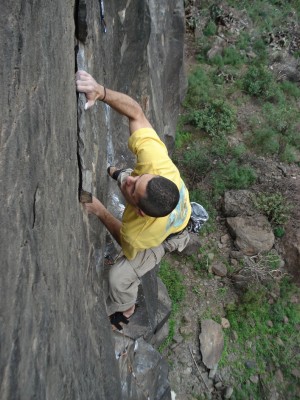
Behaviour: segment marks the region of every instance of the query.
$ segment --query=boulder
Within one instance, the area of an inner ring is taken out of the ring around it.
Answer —
[[[271,250],[274,244],[275,238],[270,224],[266,217],[261,215],[258,215],[254,217],[233,217],[227,218],[227,223],[230,233],[235,241],[235,245],[244,255],[251,256],[257,254],[261,252],[267,252]]]
[[[167,363],[159,353],[148,343],[142,338],[134,340],[125,336],[121,333],[116,332],[114,335],[115,341],[115,356],[118,363],[121,377],[122,387],[122,400],[143,400],[149,399],[171,400],[171,393],[168,381],[168,367]]]
[[[224,197],[223,210],[226,217],[247,216],[251,216],[257,214],[257,210],[255,207],[252,199],[253,195],[252,191],[244,190],[229,190],[231,191],[226,191]]]
[[[206,367],[212,370],[219,361],[221,357],[224,346],[224,339],[221,325],[212,320],[208,319],[201,321],[201,332],[199,336],[200,344],[200,348],[202,356],[202,360]]]
[[[294,226],[291,222],[285,228],[286,232],[282,239],[281,244],[281,248],[283,252],[285,264],[287,269],[295,278],[296,282],[300,283],[300,230],[299,226]]]
[[[225,277],[227,274],[227,269],[225,265],[219,262],[218,263],[214,263],[212,266],[212,272],[216,275],[221,277]]]

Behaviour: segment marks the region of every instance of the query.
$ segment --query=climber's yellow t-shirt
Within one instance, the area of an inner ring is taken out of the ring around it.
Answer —
[[[168,216],[157,218],[137,215],[135,208],[131,205],[127,204],[122,218],[121,237],[121,244],[123,252],[129,260],[134,258],[139,251],[155,247],[161,244],[170,234],[178,232],[185,228],[189,220],[191,213],[191,208],[188,191],[183,181],[177,168],[168,156],[167,148],[156,133],[152,128],[142,128],[132,133],[129,139],[128,144],[129,149],[137,156],[137,162],[131,176],[139,176],[143,174],[149,174],[160,175],[173,181],[178,187],[180,194],[180,199],[177,206]]]

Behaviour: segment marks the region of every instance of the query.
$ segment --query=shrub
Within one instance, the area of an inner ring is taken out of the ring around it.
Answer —
[[[268,219],[273,226],[279,226],[283,225],[288,219],[291,207],[280,193],[269,194],[261,193],[256,196],[258,197],[253,197],[253,201],[255,205]]]
[[[231,149],[231,154],[232,152],[233,157],[238,159],[242,157],[247,151],[247,150],[246,146],[242,143],[235,146]]]
[[[295,121],[299,120],[298,113],[299,111],[292,107],[286,104],[287,103],[276,106],[270,103],[266,103],[263,107],[262,112],[268,124],[275,130],[279,133],[283,134],[287,134],[295,129]]]
[[[212,65],[214,65],[220,68],[224,66],[224,62],[223,58],[221,54],[217,54],[209,60],[209,63]]]
[[[216,24],[212,21],[209,21],[205,27],[204,26],[203,32],[204,36],[212,36],[216,34],[217,32],[217,28]]]
[[[219,137],[213,138],[211,145],[211,149],[210,151],[213,156],[216,156],[222,158],[226,156],[230,153],[230,149],[227,138],[224,136]]]
[[[274,228],[274,233],[275,237],[280,238],[284,236],[285,232],[284,228],[280,226]]]
[[[233,132],[236,126],[236,117],[235,112],[231,106],[225,102],[221,100],[213,100],[201,109],[192,111],[189,116],[190,122],[196,126],[197,128],[205,130],[211,137],[221,137],[226,134]]]
[[[236,48],[237,48],[241,50],[247,50],[250,45],[250,36],[248,32],[243,32],[243,30],[240,34],[236,43]]]
[[[271,72],[267,70],[267,68],[261,65],[260,66],[250,65],[242,81],[242,85],[244,90],[249,94],[253,96],[260,97],[265,98],[263,99],[268,99],[272,98],[275,94],[275,85],[274,78]]]
[[[190,142],[191,138],[191,133],[186,131],[179,130],[176,132],[175,141],[175,146],[178,150],[179,149],[185,144],[189,142]]]
[[[224,66],[225,65],[230,65],[234,67],[238,67],[246,61],[245,57],[241,54],[241,52],[234,47],[228,47],[226,48],[225,48],[222,55],[218,54],[216,55],[210,60],[210,64],[218,66],[219,68]]]
[[[238,166],[236,161],[232,160],[228,165],[221,164],[216,172],[213,177],[213,191],[215,196],[217,197],[225,192],[225,190],[236,189],[245,189],[252,185],[256,180],[256,174],[254,170],[250,167],[246,166]]]
[[[183,159],[181,161],[186,170],[186,174],[193,180],[195,175],[200,179],[210,168],[210,157],[205,147],[195,146],[186,150],[183,155]]]
[[[284,162],[291,163],[295,162],[296,160],[296,153],[294,147],[287,144],[284,149],[280,154],[280,160]]]
[[[290,96],[295,98],[298,99],[300,98],[300,89],[296,83],[289,81],[285,81],[281,82],[280,86],[284,93],[285,93]]]
[[[298,108],[288,103],[280,103],[275,105],[271,103],[264,104],[259,118],[254,118],[248,122],[250,123],[252,129],[251,133],[247,134],[248,143],[256,149],[261,154],[278,154],[281,160],[288,162],[293,162],[295,159],[295,148],[300,148],[300,139],[299,130],[300,118]]]
[[[202,68],[198,68],[190,75],[188,85],[189,83],[189,89],[185,101],[185,106],[192,108],[196,108],[203,104],[207,103],[213,96],[215,91],[216,91],[214,86],[211,81],[207,73]]]
[[[241,55],[240,51],[238,50],[234,47],[228,47],[224,49],[223,59],[225,65],[239,66],[245,62],[245,57]]]
[[[253,49],[254,51],[257,55],[258,56],[256,60],[253,61],[254,64],[258,64],[265,63],[267,60],[267,47],[265,41],[261,38],[257,38],[253,43]]]
[[[259,129],[255,129],[253,133],[247,134],[247,136],[249,140],[251,145],[261,154],[277,154],[279,150],[279,145],[278,136],[274,130],[270,127],[263,127]]]

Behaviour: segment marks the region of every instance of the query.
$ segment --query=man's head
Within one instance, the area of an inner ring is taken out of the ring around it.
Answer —
[[[155,217],[162,217],[171,213],[178,203],[179,199],[179,191],[176,185],[168,179],[161,176],[149,174],[144,174],[136,177],[128,176],[121,186],[121,190],[127,202],[136,207],[139,215],[143,216],[144,215]]]

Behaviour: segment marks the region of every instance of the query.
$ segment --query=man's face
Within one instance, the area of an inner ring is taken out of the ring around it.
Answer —
[[[155,175],[149,174],[144,174],[142,175],[134,177],[130,176],[129,176],[122,182],[121,187],[121,191],[123,195],[127,202],[137,208],[138,208],[138,204],[139,200],[145,196],[147,184]]]

